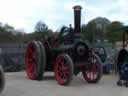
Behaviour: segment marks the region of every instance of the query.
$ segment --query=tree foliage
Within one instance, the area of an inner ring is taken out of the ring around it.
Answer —
[[[90,41],[91,42],[95,40],[100,39],[101,40],[105,38],[106,30],[106,25],[110,23],[110,21],[108,19],[99,17],[97,18],[96,18],[92,20],[89,22],[87,22],[89,23],[85,26],[86,25],[82,26],[82,30],[85,30],[84,37],[86,39]]]
[[[120,22],[118,21],[110,22],[108,19],[99,17],[97,18],[96,18],[92,20],[86,24],[81,25],[81,35],[82,39],[87,40],[89,40],[91,42],[94,40],[101,39],[99,40],[108,39],[110,42],[115,43],[117,41],[123,40],[122,39],[122,32],[118,31],[118,30],[115,32],[112,31],[115,29],[117,29],[123,26],[125,26]],[[17,30],[12,26],[8,24],[6,24],[0,23],[0,43],[26,43],[33,40],[42,40],[48,37],[49,36],[58,36],[58,32],[54,32],[50,29],[48,27],[44,22],[40,21],[35,24],[35,28],[34,32],[29,33],[25,33],[21,31],[20,32]]]
[[[39,20],[36,24],[35,28],[35,32],[47,32],[48,31],[48,27],[44,22],[40,21]]]
[[[20,36],[16,34],[13,33],[19,33],[17,32],[16,31],[13,26],[12,26],[8,24],[6,24],[0,23],[0,43],[18,43],[23,41],[23,40],[22,36]],[[21,39],[22,39],[22,40],[21,41]]]
[[[87,25],[86,24],[82,24],[84,25],[81,25],[81,35],[82,39],[87,39],[88,37],[88,33],[87,35],[86,29]]]
[[[123,32],[120,31],[120,30],[116,30],[117,29],[121,27],[125,26],[123,25],[124,24],[118,21],[113,21],[113,22],[107,25],[107,34],[106,35],[107,35],[107,38],[109,39],[110,42],[115,43],[116,41],[121,41],[122,40],[122,34]],[[116,31],[115,31],[116,30]]]
[[[121,41],[122,39],[122,32],[119,30],[117,30],[113,32],[113,30],[117,29],[124,26],[120,21],[116,21],[110,22],[108,19],[99,17],[98,18],[91,20],[86,26],[85,24],[81,26],[81,34],[82,38],[90,41],[91,42],[95,41],[96,40],[106,40],[106,38],[109,42],[114,43],[117,41]]]

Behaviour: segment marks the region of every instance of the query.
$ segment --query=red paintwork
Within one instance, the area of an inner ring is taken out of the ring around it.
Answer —
[[[83,63],[84,64],[77,64],[77,67],[85,67],[87,65]]]
[[[58,56],[56,60],[55,69],[54,68],[55,76],[56,76],[56,79],[60,85],[62,85],[67,81],[67,78],[68,78],[69,72],[68,72],[68,67],[67,64],[65,64],[64,59],[62,56]],[[60,71],[59,71],[60,68]],[[61,72],[60,72],[61,71]]]
[[[91,69],[88,70],[83,72],[82,73],[84,77],[87,81],[93,81],[97,78],[98,72],[97,73],[97,68],[96,64],[93,64],[91,68]]]
[[[25,59],[26,69],[27,74],[30,79],[33,80],[35,79],[34,73],[35,71],[35,60],[36,60],[34,52],[36,51],[35,45],[32,43],[30,43],[27,48],[26,52],[25,56],[26,55]]]

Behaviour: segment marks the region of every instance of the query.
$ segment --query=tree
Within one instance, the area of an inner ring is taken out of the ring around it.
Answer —
[[[35,31],[33,33],[28,35],[30,41],[31,40],[41,40],[49,36],[53,31],[50,29],[48,27],[44,22],[40,21],[38,21],[35,26]],[[30,36],[29,37],[29,35],[30,35]]]
[[[48,27],[44,22],[40,21],[38,21],[35,27],[35,32],[47,32],[48,31]]]
[[[8,24],[6,24],[3,26],[6,32],[14,32],[15,30],[13,27]]]
[[[0,43],[20,43],[21,42],[22,43],[24,39],[22,38],[20,38],[22,37],[18,35],[18,33],[14,28],[14,27],[8,24],[6,24],[0,23]],[[15,33],[15,34],[14,35],[14,33]]]
[[[99,40],[103,40],[107,37],[105,37],[106,33],[106,26],[111,23],[110,22],[107,18],[97,17],[99,18],[96,18],[92,20],[89,22],[88,23],[86,27],[86,31],[87,37],[90,42],[92,42],[99,39]]]
[[[109,39],[110,42],[115,43],[116,41],[119,41],[122,40],[122,34],[123,32],[120,31],[120,30],[116,30],[115,30],[124,26],[123,23],[120,22],[120,21],[113,21],[113,22],[107,25],[106,29],[107,29],[107,34],[106,33],[107,37]],[[116,30],[116,31],[115,31]]]
[[[2,23],[0,21],[0,32],[4,32],[5,30]]]
[[[82,39],[87,39],[88,37],[87,38],[88,35],[86,31],[86,29],[87,25],[83,24],[82,26],[81,24],[81,35]]]

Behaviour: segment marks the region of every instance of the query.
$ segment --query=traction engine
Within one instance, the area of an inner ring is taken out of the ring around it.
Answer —
[[[27,75],[29,79],[34,80],[42,80],[43,78],[44,72],[53,72],[55,73],[55,77],[59,85],[68,85],[71,81],[72,80],[74,75],[76,76],[77,74],[81,72],[85,80],[89,83],[96,83],[101,79],[102,71],[102,66],[101,62],[99,58],[95,53],[90,45],[81,39],[80,35],[81,13],[81,6],[75,6],[73,7],[74,11],[74,28],[70,27],[63,27],[59,33],[58,37],[56,38],[49,37],[47,40],[41,41],[31,41],[27,46],[25,58],[26,70]]]

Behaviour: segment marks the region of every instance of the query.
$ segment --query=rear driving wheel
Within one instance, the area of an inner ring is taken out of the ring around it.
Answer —
[[[83,72],[82,72],[84,79],[89,83],[96,83],[101,79],[102,73],[102,67],[101,62],[97,55],[94,55],[90,57],[91,62],[90,60],[91,63],[88,70],[87,70]]]
[[[29,79],[34,80],[41,80],[42,78],[42,60],[46,60],[43,58],[42,57],[42,53],[44,54],[46,54],[42,52],[41,45],[40,45],[38,41],[33,41],[29,43],[27,47],[25,59],[26,68],[26,72],[29,78]]]
[[[40,79],[43,79],[46,65],[46,60],[47,62],[46,57],[46,53],[44,45],[41,41],[38,41],[38,42],[40,46],[40,50],[41,54],[40,52],[41,56],[41,64],[42,65],[38,66],[38,70],[40,70],[40,76],[42,73],[42,78]]]
[[[69,58],[71,57],[65,54],[61,55],[59,55],[56,59],[54,70],[56,79],[60,85],[67,85],[71,82],[73,75],[73,71],[74,73],[73,68],[73,63],[71,58]]]

